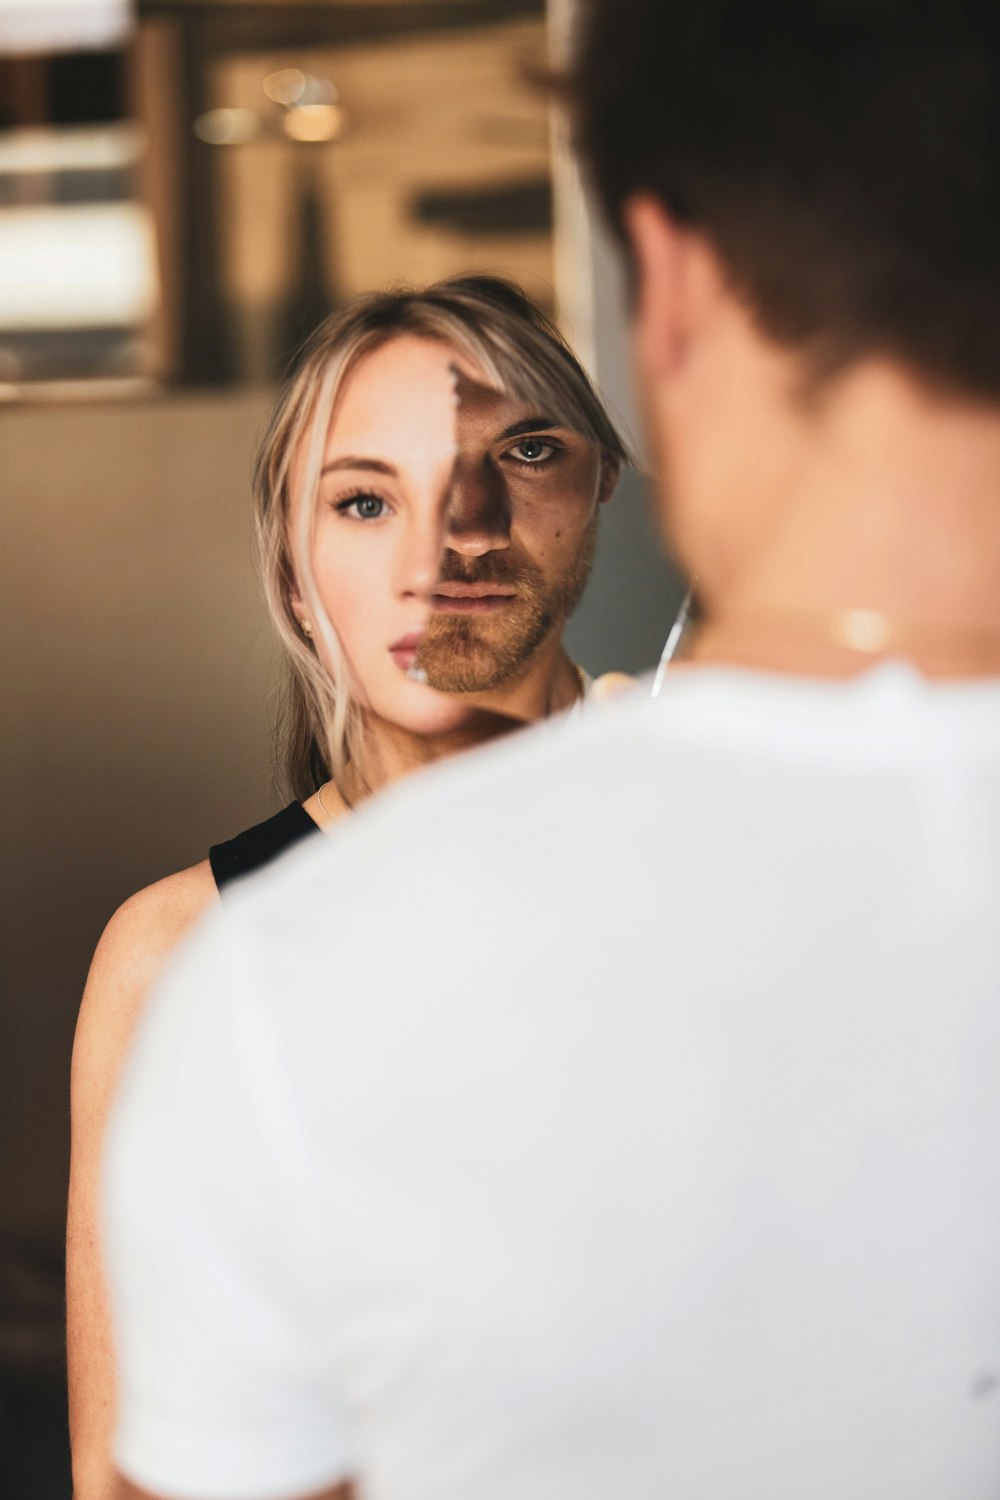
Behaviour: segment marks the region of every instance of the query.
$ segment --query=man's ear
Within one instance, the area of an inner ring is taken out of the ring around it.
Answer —
[[[640,356],[648,376],[654,380],[669,380],[686,361],[692,344],[719,306],[724,280],[717,254],[704,236],[674,219],[660,200],[649,193],[630,195],[623,207],[623,219],[632,255],[635,279],[634,326]]]
[[[621,465],[619,459],[609,454],[602,454],[600,481],[597,499],[599,504],[604,503],[611,498],[620,477]]]

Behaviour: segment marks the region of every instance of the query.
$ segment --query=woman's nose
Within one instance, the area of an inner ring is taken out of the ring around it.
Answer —
[[[436,515],[410,527],[400,551],[397,563],[397,593],[403,597],[414,597],[430,603],[440,571],[441,559],[445,543],[446,524],[443,505]]]

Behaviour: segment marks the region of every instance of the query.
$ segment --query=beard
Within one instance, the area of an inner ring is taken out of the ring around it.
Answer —
[[[521,679],[527,672],[537,651],[567,620],[580,600],[593,562],[599,519],[595,513],[569,566],[558,576],[547,580],[540,568],[528,559],[518,561],[499,551],[469,561],[452,551],[445,552],[440,573],[440,582],[497,584],[517,589],[510,605],[488,617],[433,613],[419,648],[418,665],[426,672],[429,685],[439,691],[455,693],[485,693]]]

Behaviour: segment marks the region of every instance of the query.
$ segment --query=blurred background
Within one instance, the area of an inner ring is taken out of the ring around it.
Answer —
[[[68,1068],[75,1016],[90,956],[104,923],[122,899],[282,805],[271,775],[270,714],[276,667],[250,561],[249,459],[275,387],[295,346],[324,314],[362,290],[478,269],[512,276],[558,321],[633,438],[619,272],[567,153],[564,129],[529,75],[558,56],[572,18],[572,0],[52,0],[0,0],[0,477],[5,543],[0,555],[5,773],[3,994],[0,1028],[0,1495],[68,1500],[63,1347],[63,1226],[68,1156]],[[637,476],[627,476],[606,515],[594,578],[569,634],[572,651],[592,672],[653,666],[678,604],[680,587],[657,557]]]

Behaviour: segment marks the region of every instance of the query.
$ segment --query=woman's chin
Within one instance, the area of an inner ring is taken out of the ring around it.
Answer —
[[[424,736],[437,736],[457,731],[464,727],[476,713],[475,706],[459,696],[441,693],[422,685],[414,684],[404,696],[395,694],[381,703],[373,704],[376,713],[386,721],[409,733]]]

